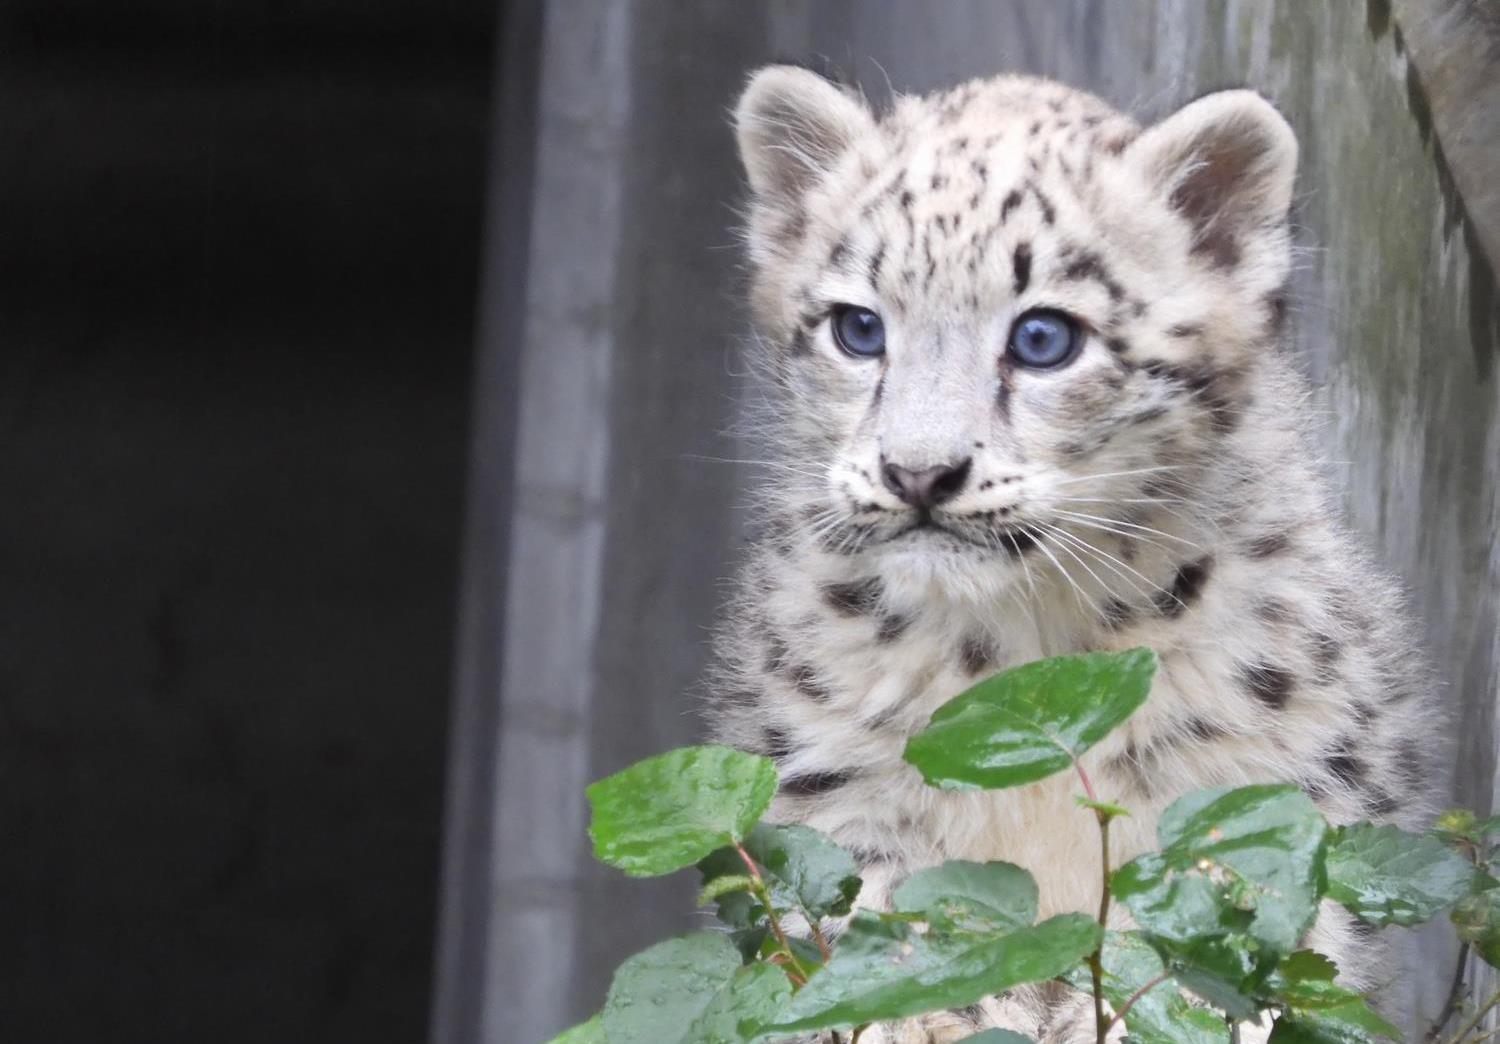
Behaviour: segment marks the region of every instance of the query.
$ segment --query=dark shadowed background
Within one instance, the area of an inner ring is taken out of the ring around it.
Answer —
[[[0,739],[0,1036],[5,1042],[422,1040],[428,1020],[447,726],[496,11],[486,0],[298,0],[294,2],[15,0],[0,5]]]
[[[742,184],[724,118],[750,68],[777,57],[825,57],[850,70],[874,98],[1010,69],[1059,76],[1152,120],[1207,89],[1248,83],[1279,102],[1303,141],[1295,334],[1325,422],[1322,450],[1354,524],[1410,586],[1451,707],[1455,800],[1486,810],[1493,800],[1500,589],[1500,397],[1494,269],[1500,226],[1500,17],[1464,0],[750,0],[0,0],[0,940],[0,1042],[274,1041],[533,1044],[595,1009],[620,958],[691,919],[687,881],[629,882],[588,858],[582,789],[588,781],[697,735],[692,686],[705,660],[707,630],[745,522],[746,447],[733,433],[745,397],[734,224]],[[1454,948],[1440,930],[1412,942],[1401,1002],[1419,1022],[1446,989]]]

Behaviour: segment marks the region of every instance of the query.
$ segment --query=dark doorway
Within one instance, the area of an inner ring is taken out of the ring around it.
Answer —
[[[143,0],[11,0],[0,14],[0,598],[0,925],[0,1039],[10,1042],[421,1040],[428,1018],[450,670],[495,7],[486,0]]]

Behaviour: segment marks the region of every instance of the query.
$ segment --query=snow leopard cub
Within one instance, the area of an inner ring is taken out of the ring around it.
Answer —
[[[1116,826],[1118,862],[1152,848],[1160,810],[1191,788],[1295,780],[1335,822],[1369,818],[1412,826],[1422,821],[1432,702],[1391,584],[1368,563],[1338,519],[1316,473],[1302,415],[1305,392],[1281,345],[1297,141],[1274,107],[1246,90],[1210,94],[1145,130],[1095,97],[1045,80],[1003,76],[872,111],[860,95],[799,67],[760,70],[739,101],[735,127],[752,194],[748,226],[753,308],[773,392],[766,428],[780,463],[765,491],[766,533],[753,546],[718,641],[710,714],[717,739],[776,759],[783,780],[771,818],[812,824],[855,852],[867,877],[862,903],[877,907],[912,869],[953,858],[1015,861],[1037,876],[1043,916],[1098,907],[1098,841],[1074,803],[1071,775],[992,794],[929,790],[901,757],[905,741],[946,700],[1000,668],[1063,652],[1148,646],[1160,653],[1160,670],[1146,707],[1084,759],[1100,790],[1135,811]],[[948,1041],[996,1024],[1049,1040],[1093,1040],[1090,1011],[1059,988],[1037,988],[900,1027],[885,1039]],[[1326,908],[1310,942],[1340,961],[1350,986],[1371,988],[1385,972],[1356,923]]]

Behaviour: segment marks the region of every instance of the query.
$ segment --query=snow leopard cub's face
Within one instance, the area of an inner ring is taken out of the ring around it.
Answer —
[[[1236,437],[1248,373],[1270,339],[1289,262],[1286,222],[1297,151],[1291,131],[1269,103],[1246,91],[1201,98],[1145,132],[1092,96],[1050,82],[1013,77],[973,82],[943,95],[898,98],[890,112],[877,117],[859,96],[808,71],[782,65],[757,72],[737,107],[737,134],[753,195],[748,232],[756,320],[773,353],[780,396],[773,425],[786,455],[790,505],[830,549],[873,558],[888,574],[991,587],[1015,581],[1040,535],[1085,525],[1113,526],[1171,477],[1181,490],[1224,440]]]

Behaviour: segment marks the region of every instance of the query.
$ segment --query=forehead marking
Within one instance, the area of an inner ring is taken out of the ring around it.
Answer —
[[[1007,220],[1011,212],[1020,206],[1022,199],[1022,195],[1019,190],[1013,189],[1006,196],[1001,206],[1000,218],[1002,223]]]
[[[886,244],[883,238],[868,263],[868,278],[872,291],[879,294],[878,280],[886,249]]]
[[[1089,250],[1076,255],[1067,265],[1061,274],[1063,279],[1070,281],[1092,280],[1097,282],[1107,291],[1112,301],[1120,301],[1124,295],[1123,289],[1113,278],[1098,255]]]
[[[845,270],[845,264],[849,251],[847,236],[841,236],[831,249],[828,258],[828,265],[841,271]]]
[[[1034,181],[1029,181],[1027,185],[1041,209],[1044,223],[1050,226],[1055,222],[1055,209],[1051,201],[1048,197]]]
[[[1020,296],[1028,287],[1031,273],[1032,255],[1029,243],[1022,242],[1015,247],[1013,258],[1013,291],[1015,296]]]

